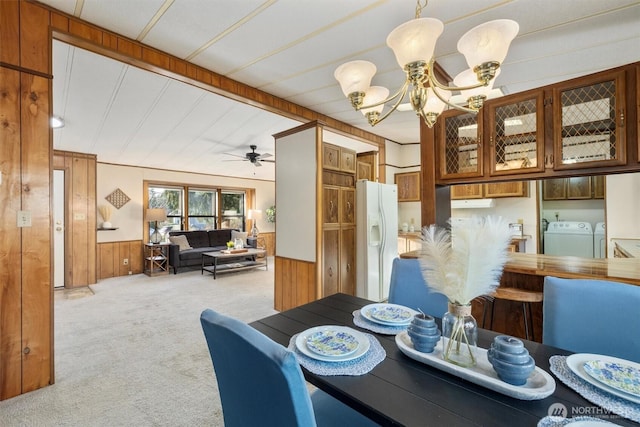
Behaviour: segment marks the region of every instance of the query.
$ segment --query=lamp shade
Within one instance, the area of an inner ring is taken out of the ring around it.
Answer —
[[[386,41],[388,46],[393,50],[397,61],[400,67],[404,69],[405,65],[418,61],[428,62],[433,56],[438,37],[442,34],[444,27],[442,22],[433,18],[418,18],[404,23],[394,29],[388,36]]]
[[[459,74],[454,78],[454,85],[458,87],[470,86],[475,85],[480,83],[475,72],[471,69],[467,69]],[[467,101],[470,97],[482,95],[487,96],[492,91],[495,80],[495,78],[489,81],[487,86],[481,86],[475,89],[463,90],[461,92],[462,97]],[[495,76],[497,77],[500,73],[502,69],[497,69]]]
[[[486,62],[494,61],[500,63],[504,61],[511,42],[516,36],[519,30],[519,26],[517,22],[505,19],[501,19],[484,23],[473,28],[463,35],[459,40],[457,46],[458,50],[464,55],[470,68],[473,68]]]
[[[147,223],[148,222],[159,221],[163,221],[167,220],[166,210],[163,208],[151,208],[146,210],[146,215],[145,215]]]
[[[379,86],[371,86],[366,92],[364,100],[364,105],[370,105],[375,104],[384,100],[388,97],[389,91],[387,88]],[[376,112],[381,113],[384,107],[384,103],[374,107],[360,109],[364,116],[365,115],[370,112]]]
[[[424,113],[432,113],[441,114],[447,104],[435,95],[434,91],[437,90],[439,95],[443,98],[448,101],[452,95],[452,91],[444,91],[429,87],[427,90],[427,101],[423,109]]]
[[[334,72],[334,76],[339,83],[345,96],[355,92],[366,92],[369,88],[372,79],[377,69],[375,65],[369,61],[357,60],[340,65]]]
[[[247,219],[254,220],[258,219],[262,217],[262,211],[257,209],[250,209],[249,212],[248,210]]]

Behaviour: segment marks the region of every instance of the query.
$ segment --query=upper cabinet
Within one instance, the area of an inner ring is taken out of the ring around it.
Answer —
[[[356,152],[349,149],[324,142],[323,145],[323,169],[338,171],[349,173],[356,173]]]
[[[395,174],[394,180],[398,191],[398,202],[420,201],[420,186],[421,176],[419,171],[411,172]]]
[[[626,164],[625,123],[626,119],[625,104],[625,71],[618,71],[580,80],[579,84],[573,81],[555,85],[553,91],[554,137],[554,169],[558,170]]]
[[[582,177],[556,178],[552,179],[546,179],[542,181],[543,200],[570,200],[593,199],[603,199],[605,190],[605,176],[584,176]]]
[[[640,140],[637,129],[640,124],[640,62],[558,83],[521,93],[487,100],[478,115],[451,110],[444,112],[438,120],[433,133],[424,135],[424,143],[433,135],[436,151],[436,184],[464,184],[522,179],[541,179],[576,175],[576,170],[580,170],[579,175],[600,175],[609,172],[615,173],[640,171]]]
[[[529,91],[518,96],[499,99],[487,107],[491,170],[491,175],[501,175],[544,171],[544,101],[542,91]]]
[[[442,115],[442,119],[438,123],[437,141],[439,165],[439,176],[444,179],[471,177],[478,177],[483,175],[483,156],[481,136],[481,113],[476,114],[468,113],[460,113],[456,111],[448,111]]]

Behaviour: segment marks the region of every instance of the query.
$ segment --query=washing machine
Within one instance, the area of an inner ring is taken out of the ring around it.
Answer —
[[[593,236],[593,242],[594,258],[607,258],[605,241],[605,222],[596,223]]]
[[[550,222],[544,234],[544,254],[549,255],[573,256],[593,258],[594,254],[593,249],[593,231],[590,223],[586,222],[572,221],[561,221],[557,222]]]

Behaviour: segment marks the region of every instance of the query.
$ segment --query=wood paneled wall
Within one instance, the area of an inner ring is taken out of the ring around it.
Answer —
[[[96,268],[96,226],[97,222],[96,213],[96,155],[59,151],[54,151],[53,164],[55,169],[65,170],[65,214],[65,287],[72,288],[95,284],[97,279]]]
[[[318,299],[316,281],[316,263],[290,259],[275,256],[275,275],[274,282],[281,286],[275,286],[274,305],[275,310],[281,311],[296,307],[311,301]]]
[[[132,241],[98,243],[98,279],[104,279],[114,277],[125,276],[131,274],[139,274],[143,273],[143,244],[142,240],[136,240]],[[127,264],[124,263],[127,259]]]
[[[53,382],[52,319],[52,256],[51,207],[52,155],[49,122],[51,99],[49,13],[35,4],[10,0],[0,2],[0,170],[2,177],[0,188],[0,257],[4,266],[0,272],[0,399],[4,399],[42,387]],[[17,227],[18,211],[26,211],[31,217],[31,226]]]

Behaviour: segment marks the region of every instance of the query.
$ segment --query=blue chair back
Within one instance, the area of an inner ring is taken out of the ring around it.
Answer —
[[[432,291],[428,286],[422,274],[419,261],[416,259],[395,258],[393,261],[390,282],[389,303],[399,304],[417,310],[421,310],[423,313],[442,318],[448,309],[448,300],[445,295]]]
[[[640,363],[640,286],[608,281],[579,279],[565,279],[547,276],[544,280],[543,325],[543,343],[574,352],[599,354],[618,357]]]
[[[222,404],[225,427],[268,426],[316,426],[312,403],[300,368],[293,353],[243,322],[206,309],[201,315],[201,322],[213,363]]]

